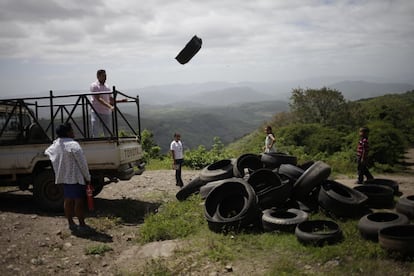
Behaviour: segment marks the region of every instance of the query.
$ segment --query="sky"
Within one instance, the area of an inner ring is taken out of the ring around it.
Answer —
[[[108,85],[115,85],[119,90],[170,84],[202,83],[214,81],[233,82],[280,82],[334,76],[359,80],[369,76],[383,82],[406,82],[414,84],[414,0],[259,0],[255,1],[217,0],[192,1],[188,0],[150,0],[146,1],[124,0],[0,0],[0,83],[4,94],[46,94],[50,90],[88,90],[90,85],[96,78],[96,69],[107,69]],[[176,55],[195,34],[203,40],[202,48],[189,63],[182,65],[175,60]]]

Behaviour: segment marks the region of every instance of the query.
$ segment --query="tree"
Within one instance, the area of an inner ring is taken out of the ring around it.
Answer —
[[[341,92],[324,87],[320,89],[300,89],[302,88],[293,89],[291,98],[290,107],[292,112],[300,123],[316,123],[333,126],[342,120],[346,119],[346,110],[347,104]]]
[[[149,162],[149,159],[160,158],[161,156],[160,154],[161,148],[155,143],[154,138],[154,134],[150,131],[146,129],[144,129],[141,134],[142,137],[141,142],[144,153],[144,159]]]

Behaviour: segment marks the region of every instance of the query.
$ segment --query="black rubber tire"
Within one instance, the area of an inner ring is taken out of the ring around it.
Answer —
[[[33,185],[33,194],[35,202],[43,209],[47,210],[58,211],[62,211],[63,209],[64,196],[63,189],[63,185],[59,185],[55,184],[55,176],[53,170],[49,169],[50,170],[44,170],[37,174],[35,177]]]
[[[321,161],[317,161],[310,167],[299,177],[295,183],[292,191],[292,195],[293,199],[304,202],[308,199],[309,195],[312,191],[316,187],[321,185],[323,181],[327,180],[330,175],[331,171],[331,167],[325,163]]]
[[[405,215],[409,218],[411,219],[414,218],[414,195],[408,195],[404,197],[401,197],[397,202],[395,207],[397,212],[398,212]]]
[[[303,170],[305,171],[312,166],[315,162],[316,161],[310,160],[312,161],[307,161],[301,164],[296,165]]]
[[[389,187],[393,189],[394,191],[394,195],[398,195],[400,194],[399,189],[399,185],[396,181],[389,179],[376,178],[374,179],[364,181],[364,184],[368,184],[381,185]]]
[[[195,194],[199,193],[201,187],[209,183],[203,180],[198,176],[190,181],[189,183],[185,185],[176,193],[176,197],[179,201],[183,201],[185,200],[192,195]]]
[[[289,164],[296,165],[297,163],[297,157],[285,154],[285,153],[276,152],[274,153],[263,153],[261,156],[261,161],[264,165],[267,168],[274,169],[279,167],[280,165],[285,164]]]
[[[256,193],[258,199],[259,205],[261,210],[268,209],[274,207],[278,207],[283,205],[289,198],[291,191],[293,187],[288,181],[284,182],[281,182],[281,186],[270,187],[261,191]]]
[[[200,193],[201,198],[205,200],[212,189],[226,181],[227,180],[219,180],[217,181],[209,182],[201,187],[200,188],[199,195]]]
[[[326,180],[322,185],[320,189],[318,197],[318,201],[320,206],[326,214],[332,217],[342,217],[349,218],[361,216],[366,210],[366,204],[368,197],[362,193],[347,186],[338,182],[330,180]]]
[[[267,209],[278,206],[283,203],[287,201],[291,194],[292,186],[289,182],[282,182],[279,176],[275,173],[269,169],[263,168],[255,171],[250,175],[247,181],[253,188],[258,198],[258,204],[262,210]]]
[[[199,176],[202,181],[209,182],[225,179],[233,177],[233,165],[236,161],[229,159],[223,159],[209,165],[202,169]]]
[[[291,232],[293,233],[297,224],[302,222],[308,220],[308,214],[302,210],[296,209],[290,208],[292,209],[267,209],[263,211],[262,220],[262,224],[264,231],[269,232],[276,231]]]
[[[252,172],[263,167],[263,163],[261,162],[260,157],[259,155],[255,154],[247,153],[249,154],[244,154],[240,156],[236,159],[235,164],[233,167],[233,173],[235,177],[239,177],[242,178],[246,175],[244,169],[248,169],[249,172]]]
[[[278,173],[278,174],[287,176],[293,184],[297,181],[304,172],[305,171],[295,165],[289,164],[282,164],[279,168],[274,171]]]
[[[369,240],[378,241],[378,231],[383,228],[389,226],[409,224],[409,219],[405,215],[392,212],[378,212],[366,215],[361,218],[358,223],[358,228],[362,237]]]
[[[208,195],[205,201],[204,208],[204,214],[207,221],[209,229],[216,232],[234,231],[238,231],[248,226],[248,225],[258,223],[260,216],[259,217],[260,212],[257,205],[257,197],[252,187],[244,180],[240,178],[229,178],[219,185],[213,188]],[[242,207],[240,203],[244,203]]]
[[[391,226],[383,228],[379,230],[378,239],[380,246],[385,249],[389,251],[398,252],[404,255],[408,255],[412,256],[414,253],[414,224],[409,224],[407,225],[403,225]]]
[[[368,198],[367,203],[366,203],[369,208],[374,208],[378,209],[383,208],[392,208],[394,204],[394,190],[388,186],[371,184],[369,185],[359,185],[354,187],[354,189],[365,194]]]
[[[333,244],[342,241],[343,237],[342,232],[338,224],[332,221],[326,220],[309,220],[298,224],[295,230],[295,234],[299,242],[306,245],[322,246],[326,244]],[[321,231],[321,229],[328,231]]]

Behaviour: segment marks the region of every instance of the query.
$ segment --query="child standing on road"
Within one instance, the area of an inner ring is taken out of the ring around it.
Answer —
[[[358,143],[357,150],[357,162],[358,177],[357,184],[363,184],[364,178],[365,175],[368,181],[369,180],[374,179],[372,175],[369,171],[367,165],[368,153],[369,149],[368,140],[369,129],[366,127],[362,127],[359,129],[359,133],[360,139]]]

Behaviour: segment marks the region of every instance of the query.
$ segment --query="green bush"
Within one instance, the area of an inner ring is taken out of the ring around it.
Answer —
[[[285,144],[288,144],[296,146],[302,146],[306,154],[315,155],[323,153],[327,155],[330,155],[338,151],[340,151],[343,143],[343,134],[340,132],[331,128],[323,126],[319,124],[294,124],[279,129],[279,139],[283,139]]]
[[[369,143],[370,147],[369,152],[369,157],[371,158],[372,162],[384,164],[395,165],[402,157],[404,153],[406,146],[406,141],[403,134],[400,129],[395,128],[392,124],[385,122],[379,121],[375,121],[368,124],[370,130],[369,137]]]

